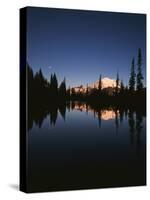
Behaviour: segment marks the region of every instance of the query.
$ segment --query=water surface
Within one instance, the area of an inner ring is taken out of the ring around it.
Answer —
[[[31,120],[28,134],[28,173],[29,177],[28,182],[30,191],[38,191],[75,189],[88,188],[113,187],[126,186],[145,185],[145,173],[146,141],[145,129],[146,123],[145,114],[142,112],[137,110],[116,108],[112,107],[98,108],[94,109],[89,105],[79,102],[74,102],[67,105],[58,107],[39,113],[36,119],[30,117]]]

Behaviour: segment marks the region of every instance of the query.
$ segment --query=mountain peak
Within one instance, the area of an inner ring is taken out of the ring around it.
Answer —
[[[111,79],[107,77],[103,77],[105,78],[102,78],[102,89],[105,88],[112,87],[112,88],[116,87],[116,80],[115,79]],[[91,84],[91,87],[93,88],[95,88],[93,87],[98,88],[99,82],[99,81],[98,79],[95,83]]]
[[[103,77],[105,78],[102,78],[102,89],[108,88],[111,94],[113,91],[113,90],[116,86],[116,81],[115,79],[111,79],[107,77]],[[79,93],[77,92],[85,93],[87,89],[87,87],[82,85],[80,86],[74,87],[75,92]],[[88,89],[90,90],[94,88],[98,89],[99,85],[99,80],[95,81],[97,82],[88,85]]]

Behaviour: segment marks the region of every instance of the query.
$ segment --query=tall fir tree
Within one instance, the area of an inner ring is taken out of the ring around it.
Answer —
[[[116,84],[116,95],[118,93],[119,89],[119,74],[117,70]]]
[[[130,74],[129,83],[129,88],[130,92],[134,92],[135,88],[135,76],[136,78],[135,70],[135,66],[134,59],[133,57],[132,61]]]
[[[58,83],[57,78],[55,73],[54,72],[53,79],[53,84],[56,90],[57,88],[58,90]]]
[[[125,89],[124,85],[123,80],[121,80],[120,87],[120,94],[123,94]]]
[[[56,74],[52,75],[51,74],[50,81],[50,96],[52,97],[56,97],[58,94],[58,83],[57,79]]]
[[[99,90],[100,93],[102,89],[102,77],[100,73],[98,88]]]
[[[59,89],[59,93],[60,97],[66,97],[66,82],[65,77],[64,79],[60,85]]]
[[[137,70],[136,83],[136,87],[137,91],[141,91],[143,88],[143,81],[144,77],[143,79],[142,68],[142,57],[141,50],[139,47],[138,51],[138,55]]]

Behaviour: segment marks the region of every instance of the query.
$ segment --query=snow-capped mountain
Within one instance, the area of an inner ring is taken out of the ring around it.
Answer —
[[[102,79],[102,89],[110,87],[112,88],[116,87],[116,80],[108,78],[109,77],[106,77]],[[89,86],[89,87],[93,88],[95,88],[93,87],[98,88],[99,82],[100,81],[96,81],[96,82],[90,85]]]
[[[111,88],[112,89],[116,87],[116,80],[115,79],[111,79],[107,77],[106,77],[102,79],[102,89],[106,89],[109,88],[110,89]],[[81,86],[83,85],[75,87],[74,88],[75,92],[80,92],[83,93],[81,92],[85,93],[87,89],[87,86]],[[98,88],[99,84],[99,80],[95,81],[97,82],[88,85],[88,88],[89,90],[94,88]]]

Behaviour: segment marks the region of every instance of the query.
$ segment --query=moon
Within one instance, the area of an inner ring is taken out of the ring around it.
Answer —
[[[52,69],[52,66],[47,67],[50,69]]]

